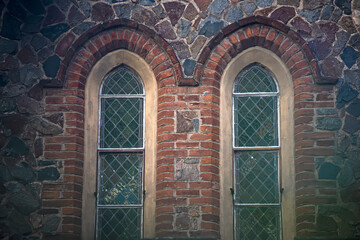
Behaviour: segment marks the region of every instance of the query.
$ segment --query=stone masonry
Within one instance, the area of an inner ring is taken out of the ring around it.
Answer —
[[[360,0],[352,0],[108,0],[2,0],[0,6],[0,239],[80,239],[81,227],[84,148],[84,90],[89,72],[99,59],[118,48],[136,53],[147,62],[156,76],[158,100],[157,113],[156,237],[199,238],[220,239],[220,215],[219,136],[220,79],[228,63],[242,51],[255,46],[267,49],[278,55],[290,71],[294,87],[295,155],[296,210],[296,239],[360,239]]]

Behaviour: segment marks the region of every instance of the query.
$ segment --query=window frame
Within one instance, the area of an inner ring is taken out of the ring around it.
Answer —
[[[123,64],[134,70],[138,74],[142,81],[146,95],[146,101],[144,101],[144,108],[146,123],[146,128],[144,124],[144,133],[143,138],[144,144],[143,181],[143,189],[146,193],[143,203],[143,233],[142,237],[147,238],[155,237],[155,222],[156,170],[156,130],[157,96],[157,84],[156,79],[150,66],[138,55],[127,50],[120,49],[109,53],[100,59],[93,67],[87,79],[85,90],[84,147],[84,167],[83,186],[82,209],[82,224],[81,233],[82,239],[91,240],[95,238],[96,204],[98,144],[100,111],[99,113],[100,88],[106,75],[116,68]]]
[[[279,94],[279,143],[279,167],[280,175],[279,179],[281,188],[285,188],[281,198],[282,207],[281,214],[283,232],[282,233],[283,239],[293,239],[295,235],[295,184],[294,161],[294,125],[293,114],[294,98],[293,87],[290,73],[286,66],[278,56],[270,51],[260,47],[252,47],[238,54],[227,66],[221,79],[220,86],[220,190],[220,215],[221,239],[234,239],[234,217],[228,218],[233,215],[234,204],[232,195],[234,180],[234,166],[233,129],[233,95],[228,93],[233,93],[233,85],[237,75],[245,68],[254,63],[258,63],[264,66],[272,72],[277,82]]]

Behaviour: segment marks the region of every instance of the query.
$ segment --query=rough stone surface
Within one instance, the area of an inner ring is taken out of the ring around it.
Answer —
[[[171,40],[175,40],[176,39],[176,35],[172,27],[170,22],[166,20],[156,25],[155,26],[156,31],[160,34],[163,38]]]
[[[243,10],[246,14],[247,15],[249,16],[253,14],[257,7],[253,2],[245,1],[241,2],[240,1],[240,5]]]
[[[0,99],[0,112],[9,112],[15,110],[16,106],[14,99],[5,98],[1,98],[3,99]]]
[[[200,11],[204,11],[207,10],[208,7],[212,1],[210,0],[194,0],[196,4],[200,10]]]
[[[24,155],[28,153],[29,152],[29,148],[28,147],[22,140],[17,137],[12,137],[8,143],[5,149],[5,155],[8,156],[16,157]]]
[[[28,183],[34,180],[34,174],[32,169],[30,165],[24,162],[23,162],[13,167],[12,167],[9,169],[11,174],[14,178],[15,179],[20,181],[21,182]]]
[[[56,124],[54,124],[45,120],[42,118],[34,118],[34,119],[31,123],[31,125],[34,129],[42,134],[47,135],[56,135],[62,133],[63,131],[62,127]]]
[[[318,60],[322,60],[326,58],[330,53],[329,50],[331,47],[331,46],[327,41],[317,40],[313,40],[309,42],[309,45],[311,49],[314,53]]]
[[[156,15],[158,17],[161,19],[164,19],[167,15],[165,11],[161,5],[160,4],[152,8],[153,11]],[[184,16],[186,18],[188,17],[186,17],[188,13],[187,13],[185,11]],[[190,5],[193,5],[190,3],[188,7],[188,9]]]
[[[273,19],[279,20],[285,23],[285,24],[296,15],[295,10],[293,7],[280,7],[273,12],[270,17]]]
[[[344,79],[346,83],[350,83],[354,85],[357,89],[360,89],[360,69],[355,69],[357,70],[345,70],[344,73]]]
[[[336,221],[331,217],[324,216],[322,215],[318,215],[316,223],[317,224],[317,228],[321,231],[336,231],[338,226],[337,225]]]
[[[37,60],[34,53],[29,45],[28,45],[19,51],[18,56],[18,57],[22,64],[30,64],[28,63],[36,64],[37,62]]]
[[[0,54],[4,53],[13,54],[17,53],[18,49],[18,45],[16,41],[14,41],[6,39],[0,38]]]
[[[231,23],[235,22],[241,19],[244,15],[241,9],[237,7],[233,7],[229,9],[225,17],[225,20]]]
[[[196,63],[194,60],[186,59],[183,65],[185,75],[190,76],[192,76]]]
[[[9,14],[7,13],[5,13],[3,17],[3,21],[2,28],[0,34],[2,36],[6,38],[13,39],[20,39],[20,28],[21,22]]]
[[[130,17],[131,9],[131,5],[129,4],[123,4],[119,5],[115,5],[114,8],[115,12],[117,17],[121,18],[125,18],[129,19]]]
[[[322,164],[319,170],[318,175],[319,179],[336,179],[337,176],[341,168],[331,163],[326,162]]]
[[[28,16],[26,20],[21,29],[22,32],[29,33],[37,33],[39,32],[41,28],[41,24],[43,20],[43,16]]]
[[[271,6],[273,2],[273,0],[256,0],[256,2],[258,6],[263,8]]]
[[[355,183],[345,189],[340,191],[340,195],[343,202],[347,203],[349,202],[353,202],[357,203],[360,202],[360,183]]]
[[[45,73],[47,77],[51,77],[52,78],[56,77],[58,71],[60,66],[60,58],[56,55],[54,55],[50,57],[43,63],[43,68]]]
[[[192,120],[193,119],[198,117],[197,113],[192,111],[186,111],[180,112],[178,110],[176,114],[177,118],[177,132],[179,133],[190,132],[194,131],[194,128]]]
[[[344,67],[344,64],[335,58],[333,57],[328,57],[320,64],[321,72],[323,76],[331,77],[336,79],[337,78],[342,74],[342,71]]]
[[[19,2],[20,1],[9,1],[7,8],[10,14],[23,21],[24,20],[26,19],[27,13],[27,12],[22,6]]]
[[[348,102],[358,96],[358,92],[353,89],[349,84],[345,83],[340,89],[338,92],[337,97],[337,108],[341,108],[342,107]]]
[[[20,95],[26,92],[26,87],[23,85],[13,85],[7,84],[3,89],[3,97],[12,97]],[[14,104],[14,100],[12,99],[10,99],[8,104],[11,104],[9,105],[6,104],[6,106],[12,106],[12,101]],[[15,104],[14,107],[16,107]]]
[[[344,134],[340,134],[337,138],[337,150],[340,152],[345,152],[347,150],[351,143],[350,137]]]
[[[28,87],[33,85],[39,78],[43,76],[42,72],[37,68],[32,65],[29,64],[24,66],[20,69],[20,80],[24,85]]]
[[[198,181],[200,176],[199,169],[199,160],[197,159],[185,159],[181,158],[176,160],[175,171],[175,179],[179,181]]]
[[[316,123],[316,128],[322,130],[329,130],[331,131],[338,130],[341,128],[342,122],[340,118],[336,117],[318,117]]]
[[[344,131],[349,133],[352,134],[356,132],[360,129],[360,120],[358,120],[354,117],[350,115],[346,115],[344,124],[343,129]]]
[[[44,112],[44,110],[43,103],[35,100],[29,97],[25,96],[20,96],[16,98],[16,102],[18,109],[20,113],[27,113],[36,114]]]
[[[47,233],[51,233],[57,230],[58,227],[61,219],[57,216],[53,216],[48,219],[47,220],[44,224],[42,228],[42,232]]]
[[[154,26],[159,20],[158,16],[152,11],[147,10],[140,6],[136,6],[132,11],[132,18],[140,23],[143,23],[148,26]]]
[[[64,114],[62,113],[55,113],[51,114],[47,114],[42,117],[45,119],[46,119],[51,122],[60,126],[61,127],[63,127],[64,123]]]
[[[30,43],[32,47],[33,47],[35,51],[37,51],[44,47],[47,43],[47,40],[42,36],[37,34],[35,35],[34,35]]]
[[[349,186],[355,182],[354,174],[351,166],[347,163],[346,162],[342,169],[339,176],[338,182],[340,187],[344,188]]]
[[[7,167],[4,165],[0,163],[0,182],[6,182],[10,180],[11,180],[11,176],[9,171]]]
[[[48,167],[47,168],[43,168],[37,171],[37,177],[39,181],[46,180],[57,180],[60,176],[60,174],[56,167]]]
[[[74,33],[79,35],[88,30],[97,24],[94,22],[84,22],[80,24],[74,28],[73,27],[73,31]]]
[[[300,17],[296,17],[289,23],[293,26],[301,33],[301,32],[305,33],[310,34],[312,30],[310,24],[304,20]]]
[[[356,28],[353,22],[353,19],[351,17],[345,16],[343,17],[342,17],[338,23],[339,25],[349,33],[352,34],[356,32]]]
[[[184,13],[183,17],[190,21],[194,20],[198,14],[197,10],[193,4],[191,3],[189,3],[189,4],[186,8],[184,12]]]
[[[53,42],[63,33],[69,30],[70,29],[69,25],[68,25],[64,23],[60,23],[60,24],[53,25],[42,29],[40,32],[47,38],[51,41]]]
[[[299,5],[300,0],[278,0],[277,3],[281,5],[289,5],[298,7]]]
[[[343,10],[345,14],[349,14],[348,15],[352,13],[351,8],[351,4],[352,0],[335,0],[335,2],[336,6],[337,6],[342,10]],[[355,1],[357,0],[353,0]]]
[[[100,2],[93,5],[91,12],[91,17],[93,21],[105,21],[110,20],[114,18],[114,13],[110,5]]]
[[[198,56],[199,53],[206,41],[206,38],[203,36],[198,36],[192,45],[190,49],[191,49],[191,54],[193,58],[197,58],[195,57]]]
[[[347,112],[354,116],[355,117],[359,117],[360,115],[360,99],[358,98],[356,99],[346,108],[346,112]]]
[[[329,3],[331,1],[329,0],[319,0],[315,1],[311,0],[303,0],[303,8],[306,10],[312,10],[323,7],[325,5]]]
[[[184,19],[180,19],[177,25],[177,35],[183,38],[186,38],[188,35],[190,31],[191,26],[191,22],[188,21]]]
[[[2,205],[0,205],[0,218],[4,218],[8,216],[8,208],[6,206]]]
[[[156,4],[155,0],[138,0],[138,2],[140,5],[147,6],[152,6]]]
[[[12,212],[9,217],[10,226],[18,233],[21,234],[28,234],[32,232],[30,224],[26,221],[22,215],[16,211],[12,211]]]
[[[80,12],[80,11],[77,7],[73,6],[72,6],[69,13],[68,17],[68,21],[70,25],[70,26],[74,26],[79,24],[80,23],[87,18]]]
[[[33,212],[40,207],[40,206],[39,202],[35,199],[34,199],[32,195],[22,191],[14,194],[9,198],[9,203],[13,205],[19,212],[25,215],[28,215]]]
[[[90,17],[91,7],[89,2],[85,0],[84,1],[80,1],[79,4],[80,9],[81,9],[84,14],[85,17],[88,18]]]
[[[6,85],[9,81],[9,80],[8,76],[4,74],[0,74],[0,87],[2,87],[6,86]]]
[[[225,22],[216,19],[212,17],[208,17],[204,22],[200,24],[199,29],[199,35],[203,35],[207,37],[210,37],[214,35],[220,31],[220,30],[226,26]]]
[[[353,35],[352,35],[349,41],[349,44],[354,48],[359,51],[360,51],[360,34],[358,33]]]
[[[41,0],[34,0],[30,1],[24,0],[19,0],[24,7],[30,12],[35,15],[44,15],[45,13],[45,9],[43,5]]]
[[[65,19],[65,15],[61,12],[57,6],[53,5],[47,9],[47,13],[43,23],[43,26],[48,26],[56,23],[60,23],[64,21]]]
[[[185,59],[190,57],[190,54],[188,46],[184,41],[175,41],[177,42],[172,42],[171,45],[175,50],[175,51],[180,59]]]
[[[318,20],[320,17],[321,10],[319,9],[311,11],[306,11],[298,10],[298,13],[304,17],[305,17],[308,22],[312,23]]]
[[[330,22],[326,22],[324,23],[320,23],[319,25],[320,29],[325,36],[326,36],[326,40],[330,43],[334,42],[335,40],[335,35],[337,32],[339,28],[335,23]]]
[[[349,46],[347,46],[344,50],[342,54],[340,56],[341,58],[344,62],[347,67],[350,68],[355,64],[357,60],[360,56],[360,53],[353,48]]]
[[[330,20],[332,20],[334,22],[338,22],[340,19],[342,15],[342,13],[341,9],[340,9],[336,7],[333,12],[333,14]]]
[[[228,0],[214,0],[211,4],[208,9],[209,12],[219,18],[223,12],[230,4]]]
[[[326,5],[323,9],[321,17],[322,20],[329,20],[334,10],[334,6],[330,4],[328,5]]]
[[[171,24],[174,26],[178,21],[182,15],[184,11],[185,7],[186,6],[182,3],[178,2],[165,2],[164,5],[164,7],[166,11],[168,16],[169,16]]]

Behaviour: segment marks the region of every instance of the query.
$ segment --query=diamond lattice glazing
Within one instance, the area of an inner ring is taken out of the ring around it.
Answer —
[[[102,87],[101,94],[143,94],[143,88],[141,80],[139,76],[132,70],[124,66],[122,66],[117,69],[109,74],[104,80],[103,86]]]
[[[143,114],[143,99],[139,98],[106,98],[101,100],[102,107],[101,112],[101,133],[100,146],[103,148],[139,148],[143,146],[143,126],[142,122]]]
[[[136,240],[141,238],[141,208],[123,208],[115,209],[103,208],[98,209],[98,221],[97,240]]]
[[[280,240],[280,207],[236,207],[235,211],[236,217],[236,239],[247,240]]]
[[[142,204],[142,168],[143,154],[136,154],[104,153],[100,155],[100,165],[99,188],[99,195],[98,204],[103,205],[117,205]]]
[[[273,77],[271,73],[266,69],[264,67],[256,64],[250,66],[245,69],[236,77],[233,90],[234,93],[241,93],[262,92],[277,92],[277,88]]]
[[[235,175],[236,183],[235,202],[240,203],[247,204],[279,203],[278,167],[278,151],[245,151],[235,151]]]
[[[247,97],[240,97],[234,96],[234,132],[235,136],[234,143],[236,147],[245,147],[276,146],[278,145],[277,112],[277,96]]]

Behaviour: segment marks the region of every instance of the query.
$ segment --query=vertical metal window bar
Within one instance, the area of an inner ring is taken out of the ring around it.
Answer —
[[[233,114],[232,119],[233,123],[234,189],[233,199],[234,203],[234,233],[235,239],[263,240],[270,239],[281,239],[281,207],[279,161],[280,144],[279,143],[279,94],[276,82],[268,70],[258,64],[252,64],[242,71],[237,77],[234,83],[233,90],[233,103],[232,110]]]
[[[144,166],[144,115],[145,97],[143,85],[141,80],[134,71],[124,66],[120,66],[106,76],[100,89],[99,104],[99,117],[98,154],[96,217],[96,239],[100,240],[115,239],[140,239],[143,235],[143,186],[144,176],[143,172]]]

